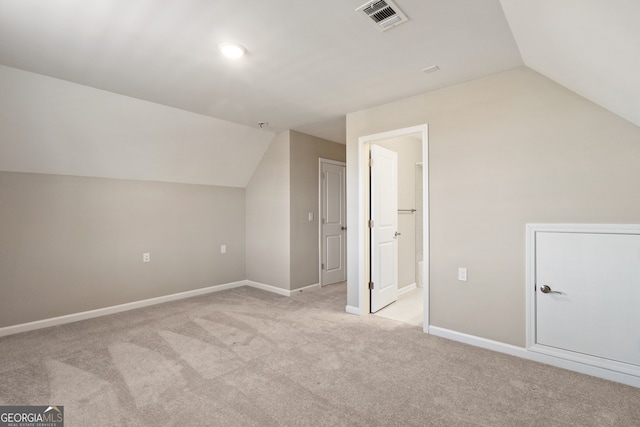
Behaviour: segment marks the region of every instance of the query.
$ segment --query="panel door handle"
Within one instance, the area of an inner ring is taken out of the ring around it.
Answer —
[[[347,230],[347,227],[346,226],[342,226],[341,229],[341,230],[345,231],[343,230]]]
[[[396,231],[394,235],[394,237],[400,236],[401,234],[401,233]]]
[[[552,290],[548,285],[544,285],[540,287],[541,291],[541,292],[547,294],[551,293],[560,294],[564,294],[561,292]]]

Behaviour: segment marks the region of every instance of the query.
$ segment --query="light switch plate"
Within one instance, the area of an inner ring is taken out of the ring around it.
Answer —
[[[466,282],[467,280],[467,268],[459,268],[458,271],[458,280]]]

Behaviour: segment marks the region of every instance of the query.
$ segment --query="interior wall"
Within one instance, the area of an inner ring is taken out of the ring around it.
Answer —
[[[422,139],[403,136],[388,140],[376,141],[375,144],[390,149],[398,154],[398,209],[416,209],[416,164],[422,160]],[[398,285],[399,289],[416,284],[416,217],[417,212],[412,213],[398,213],[398,232],[402,234],[398,235]]]
[[[246,189],[246,271],[248,280],[288,290],[290,289],[291,277],[290,241],[291,237],[290,216],[291,185],[290,174],[290,131],[284,131],[276,135],[254,173]]]
[[[0,164],[0,170],[8,171],[198,184],[237,187],[245,187],[274,136],[273,132],[249,127],[49,77],[4,66],[0,66]]]
[[[350,114],[347,119],[348,199],[359,200],[358,177],[364,171],[358,160],[358,137],[424,123],[429,123],[430,265],[430,323],[435,326],[519,346],[525,346],[525,223],[637,223],[640,216],[640,201],[631,195],[640,193],[640,168],[636,165],[640,154],[640,128],[527,68],[520,68]],[[358,307],[363,280],[358,275],[357,267],[362,258],[356,245],[349,245],[349,264],[348,305]],[[349,238],[355,235],[353,227],[363,215],[355,202],[349,205]],[[457,281],[457,267],[468,267],[468,282]]]
[[[252,128],[4,66],[0,66],[0,238],[0,327],[237,281],[245,279],[245,187],[275,134],[271,132]],[[142,263],[142,252],[151,252],[151,263]],[[227,254],[220,254],[221,244],[227,245]]]
[[[0,327],[8,326],[237,281],[245,279],[244,189],[224,187],[8,172],[0,172]],[[143,263],[142,255],[149,251],[151,258],[150,263]],[[220,254],[220,244],[227,244],[227,254]]]
[[[347,146],[291,130],[291,154],[290,158],[291,174],[291,203],[290,207],[291,229],[291,290],[319,283],[319,181],[319,158],[345,162]],[[309,213],[313,213],[313,221],[309,221]]]

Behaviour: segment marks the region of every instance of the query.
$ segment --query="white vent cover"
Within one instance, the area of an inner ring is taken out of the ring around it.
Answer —
[[[385,31],[409,20],[406,15],[390,0],[374,0],[366,3],[355,10],[364,16],[380,31]]]

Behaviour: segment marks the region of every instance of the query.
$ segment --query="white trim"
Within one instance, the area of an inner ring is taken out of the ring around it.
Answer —
[[[625,363],[603,358],[588,355],[543,345],[536,344],[528,348],[529,351],[556,357],[579,363],[634,376],[640,378],[640,366]]]
[[[422,136],[423,189],[423,289],[423,330],[427,333],[429,324],[429,271],[430,267],[429,246],[429,168],[428,151],[429,153],[428,124],[424,124],[415,126],[359,137],[357,146],[358,152],[358,208],[356,222],[357,227],[355,233],[358,246],[358,282],[357,286],[358,294],[358,308],[352,307],[352,309],[362,315],[365,311],[365,294],[368,289],[368,274],[365,270],[366,261],[364,255],[369,253],[366,249],[367,238],[366,233],[366,223],[368,211],[366,204],[368,185],[366,178],[368,173],[365,156],[365,147],[372,142],[418,133]],[[371,311],[368,306],[366,312]]]
[[[429,325],[428,332],[433,335],[498,352],[553,366],[613,381],[640,388],[640,376],[637,376],[599,367],[557,357],[553,355],[531,351],[524,348],[487,339],[442,328]]]
[[[628,364],[538,344],[536,340],[536,306],[535,291],[536,277],[535,273],[536,237],[536,232],[579,233],[630,234],[640,234],[640,224],[559,224],[526,224],[526,346],[531,354],[540,354],[558,359],[563,359],[568,363],[576,363],[581,366],[590,365],[595,369],[601,369],[607,372],[615,372],[621,375],[629,375],[635,377],[640,382],[640,367]],[[635,387],[640,387],[639,383],[635,383]]]
[[[358,315],[362,316],[364,314],[362,309],[361,308],[348,305],[347,304],[345,311],[350,314]]]
[[[319,162],[322,163],[332,164],[334,165],[341,166],[345,166],[346,168],[346,163],[342,161],[338,161],[324,158],[319,158]]]
[[[289,296],[290,296],[296,293],[305,291],[306,290],[310,290],[315,288],[319,288],[322,286],[318,283],[316,284],[310,285],[299,288],[294,289],[289,292]]]
[[[159,304],[193,297],[215,292],[236,288],[247,285],[246,281],[240,281],[231,283],[212,286],[148,299],[131,302],[113,306],[107,307],[71,314],[0,328],[0,337],[25,332],[71,323],[79,321],[113,314]]]
[[[330,164],[344,167],[345,186],[343,190],[345,193],[345,204],[344,208],[345,218],[349,208],[346,205],[348,199],[346,195],[347,188],[346,183],[347,166],[346,162],[332,160],[324,158],[319,158],[318,169],[318,213],[317,217],[318,225],[318,241],[319,257],[318,261],[319,287],[325,286],[322,282],[322,257],[323,253],[322,218],[322,211],[323,207],[322,198],[322,164]],[[345,280],[348,276],[346,259],[348,248],[347,249],[348,242],[346,238],[347,233],[345,233],[345,252],[344,256],[345,264]]]
[[[316,288],[320,287],[319,283],[291,290],[289,290],[262,283],[246,280],[244,285],[265,291],[288,297],[295,293],[309,289]]]
[[[289,290],[253,281],[248,280],[244,282],[247,286],[251,287],[265,291],[271,292],[276,294],[288,297],[292,294]]]
[[[291,291],[260,283],[247,280],[218,285],[137,301],[66,315],[20,324],[0,328],[0,337],[71,323],[79,321],[113,314],[159,304],[193,297],[240,287],[247,286],[289,297],[294,293],[304,290],[319,287],[319,284],[312,285],[296,289]]]
[[[398,297],[399,297],[412,291],[416,289],[417,289],[417,287],[416,283],[412,283],[412,284],[404,286],[404,287],[398,289]]]
[[[585,233],[623,234],[640,234],[640,224],[584,224],[562,223],[547,224],[534,223],[526,225],[528,230],[547,232]]]

